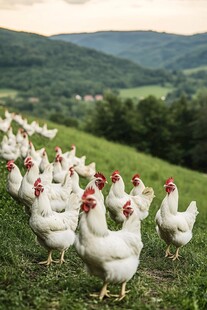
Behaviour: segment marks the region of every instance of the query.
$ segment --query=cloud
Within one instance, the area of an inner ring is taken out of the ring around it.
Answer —
[[[77,5],[82,4],[92,1],[90,0],[63,0],[66,2],[70,4],[79,4]]]
[[[32,6],[34,4],[39,3],[43,3],[47,1],[48,0],[0,0],[0,8],[3,9],[12,9],[17,7],[21,5],[26,6]],[[84,4],[91,1],[92,0],[61,0],[69,4],[78,5]]]
[[[3,9],[12,9],[20,5],[25,5],[30,6],[36,3],[42,3],[46,1],[44,0],[0,0],[0,8]]]
[[[14,9],[20,6],[31,6],[35,4],[48,2],[48,4],[50,0],[0,0],[0,9]],[[82,5],[86,3],[93,2],[94,4],[101,3],[112,3],[118,1],[116,0],[62,0],[62,2],[73,5]],[[130,6],[139,7],[145,5],[145,4],[150,2],[155,3],[161,1],[159,0],[132,0],[128,2],[129,7]],[[187,3],[206,2],[206,0],[176,0],[177,4],[178,3]],[[167,4],[167,2],[171,2],[176,1],[174,0],[165,0],[165,4]],[[121,0],[120,2],[117,3],[121,3]]]

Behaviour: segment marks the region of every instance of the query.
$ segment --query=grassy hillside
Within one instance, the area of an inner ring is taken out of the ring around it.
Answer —
[[[207,43],[206,44],[207,33],[199,34],[188,36],[165,33],[162,33],[150,31],[104,31],[104,32],[69,34],[61,34],[50,37],[56,40],[62,40],[74,43],[81,46],[93,48],[97,50],[133,61],[145,67],[156,68],[184,69],[198,67],[196,66],[206,65]]]
[[[144,98],[151,95],[155,96],[157,98],[166,97],[167,94],[173,90],[172,87],[166,87],[151,85],[153,86],[148,85],[150,86],[144,86],[135,88],[123,89],[120,90],[120,96],[123,98],[137,98],[139,99]]]
[[[0,89],[0,98],[3,97],[8,97],[13,98],[17,95],[17,91],[10,89]]]
[[[64,151],[69,150],[72,143],[76,144],[78,156],[87,155],[87,162],[96,161],[97,169],[106,175],[109,184],[104,187],[104,197],[108,193],[111,183],[109,176],[115,169],[119,169],[124,179],[127,193],[131,188],[130,179],[134,173],[139,173],[146,185],[154,188],[156,197],[152,204],[148,218],[143,221],[142,228],[142,238],[144,245],[141,255],[141,261],[137,273],[127,285],[130,292],[122,302],[115,302],[113,297],[100,302],[89,296],[89,293],[99,290],[102,284],[100,280],[87,274],[84,269],[83,264],[73,248],[65,254],[66,263],[61,266],[55,264],[48,268],[36,263],[46,257],[46,251],[36,243],[34,235],[28,225],[28,218],[21,206],[14,202],[5,189],[7,173],[4,160],[0,161],[1,172],[0,187],[0,236],[1,240],[0,263],[0,301],[1,309],[51,309],[55,310],[78,309],[195,309],[205,309],[207,305],[206,292],[207,285],[206,256],[207,249],[206,240],[207,234],[206,230],[207,218],[206,197],[207,193],[206,186],[206,175],[188,170],[140,153],[129,147],[111,143],[75,130],[51,123],[47,123],[49,128],[57,127],[59,131],[54,140],[50,141],[37,135],[31,137],[36,149],[45,146],[51,161],[54,157],[54,147],[59,144]],[[164,257],[165,245],[156,235],[154,217],[165,194],[163,187],[165,181],[170,175],[174,177],[180,193],[180,210],[185,210],[191,200],[196,200],[200,212],[193,230],[194,234],[192,241],[180,251],[181,256],[180,261],[174,262]],[[110,285],[111,293],[116,293],[120,285]],[[107,220],[110,228],[115,229],[114,225],[107,215]],[[87,180],[81,179],[81,187],[85,186]],[[18,160],[17,165],[21,166],[22,162]]]
[[[190,75],[194,73],[196,73],[200,71],[207,71],[207,65],[205,66],[201,66],[191,69],[187,69],[183,70],[184,74],[189,75]]]
[[[84,48],[67,42],[53,41],[46,37],[34,34],[21,32],[12,31],[0,28],[0,71],[1,69],[0,82],[1,88],[11,88],[25,92],[26,90],[32,96],[42,96],[45,101],[49,101],[52,96],[57,96],[59,101],[60,96],[70,97],[76,94],[84,95],[90,93],[103,93],[104,90],[109,88],[130,87],[151,84],[158,84],[167,80],[171,79],[171,75],[162,70],[151,70],[143,68],[128,61],[104,54],[91,49]]]

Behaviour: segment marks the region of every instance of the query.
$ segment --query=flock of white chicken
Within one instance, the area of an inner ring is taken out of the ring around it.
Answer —
[[[81,158],[76,156],[76,149],[73,144],[70,151],[63,154],[60,147],[56,147],[54,159],[50,164],[45,149],[35,150],[34,145],[30,141],[27,153],[23,156],[26,173],[22,175],[18,166],[14,163],[14,159],[10,159],[7,163],[8,174],[6,188],[10,195],[17,201],[24,206],[29,218],[29,224],[38,241],[48,252],[47,260],[38,263],[48,265],[54,262],[64,263],[64,252],[73,245],[86,266],[89,273],[103,279],[103,287],[97,295],[100,299],[110,296],[106,286],[111,283],[121,283],[121,289],[117,299],[122,300],[126,294],[126,284],[137,271],[141,251],[143,247],[141,235],[141,223],[148,216],[151,204],[155,196],[153,188],[145,186],[139,175],[135,174],[131,180],[133,187],[129,194],[125,192],[125,186],[123,178],[118,170],[114,171],[110,177],[112,182],[107,197],[103,195],[102,190],[107,182],[106,177],[101,173],[96,171],[95,162],[85,166],[85,155]],[[158,234],[167,244],[166,255],[174,260],[179,259],[179,249],[190,241],[192,237],[192,230],[198,213],[195,200],[189,206],[185,212],[178,212],[178,190],[173,178],[169,178],[164,184],[166,195],[156,215],[156,229]],[[108,211],[112,220],[122,225],[121,229],[116,231],[109,230],[107,223]],[[84,188],[80,188],[79,176],[88,178],[88,185]],[[60,261],[54,261],[51,254],[55,249],[60,252]],[[171,254],[170,249],[171,244],[177,248],[175,254]],[[17,136],[25,134],[18,130]]]
[[[1,142],[0,147],[0,157],[9,160],[15,160],[20,157],[21,158],[25,158],[28,152],[29,144],[29,137],[27,136],[31,136],[35,133],[39,133],[38,134],[49,139],[53,139],[56,135],[58,131],[56,128],[52,129],[48,129],[46,123],[41,127],[38,122],[34,121],[29,125],[27,118],[23,118],[21,114],[10,113],[8,110],[5,110],[5,117],[3,120],[0,116],[0,131],[5,133]],[[11,125],[12,121],[16,122],[22,128],[19,128],[17,135],[14,135],[13,130]]]

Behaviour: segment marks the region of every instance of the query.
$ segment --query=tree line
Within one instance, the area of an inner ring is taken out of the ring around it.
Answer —
[[[90,111],[85,120],[84,129],[85,130],[95,135],[104,137],[109,140],[118,142],[132,146],[138,150],[152,155],[168,161],[174,164],[205,172],[207,171],[206,165],[207,143],[207,92],[202,90],[196,99],[190,100],[183,96],[179,99],[169,104],[152,96],[146,98],[137,103],[130,99],[122,100],[116,95],[111,93],[106,94],[103,102],[97,102],[94,109]]]

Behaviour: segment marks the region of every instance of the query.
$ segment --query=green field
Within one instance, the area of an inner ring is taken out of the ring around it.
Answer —
[[[188,75],[201,71],[205,70],[203,71],[206,71],[207,70],[207,66],[203,66],[194,68],[190,69],[187,69],[183,70],[183,73],[187,75]]]
[[[169,92],[173,90],[173,88],[169,86],[170,87],[164,87],[156,85],[153,85],[149,86],[144,86],[135,88],[123,89],[120,90],[120,96],[123,98],[135,98],[142,99],[150,95],[153,95],[158,98],[165,97]]]
[[[77,310],[98,309],[135,309],[160,309],[173,310],[206,309],[207,305],[207,241],[207,216],[206,199],[207,195],[206,184],[207,179],[206,175],[179,167],[136,151],[132,148],[109,142],[73,129],[47,122],[49,128],[58,128],[58,135],[50,141],[37,135],[32,136],[31,139],[37,149],[45,146],[51,162],[55,155],[54,147],[58,145],[65,151],[70,149],[71,144],[75,144],[77,148],[77,156],[87,155],[86,164],[95,161],[97,170],[105,174],[108,181],[103,191],[105,198],[111,185],[110,175],[114,170],[119,169],[125,182],[127,193],[131,188],[131,178],[135,173],[139,173],[146,186],[153,186],[156,195],[150,208],[150,215],[142,222],[142,239],[144,246],[140,258],[140,265],[137,272],[126,286],[130,291],[122,301],[118,302],[112,297],[100,301],[88,294],[100,290],[103,281],[87,274],[82,261],[73,247],[65,255],[66,262],[62,265],[54,264],[49,267],[45,267],[36,263],[46,258],[47,254],[46,250],[37,244],[35,237],[28,224],[29,219],[22,206],[15,202],[6,191],[6,180],[8,172],[5,167],[6,161],[0,160],[1,177],[0,182],[0,237],[1,241],[0,260],[0,309],[20,310],[27,309]],[[193,238],[179,253],[183,256],[177,261],[173,261],[164,257],[166,245],[158,237],[155,231],[154,217],[165,195],[163,185],[166,179],[172,176],[174,177],[179,190],[179,209],[183,211],[192,200],[196,200],[199,212],[193,231]],[[112,294],[116,294],[121,285],[113,285],[109,287]],[[112,230],[117,228],[107,214],[107,223]],[[16,163],[24,175],[22,160],[18,159]],[[81,178],[81,188],[87,184],[87,180]],[[0,133],[0,141],[4,135]],[[60,256],[57,252],[56,258]]]
[[[8,89],[0,89],[0,98],[6,97],[10,97],[12,98],[16,97],[16,96],[18,92],[16,90]]]

